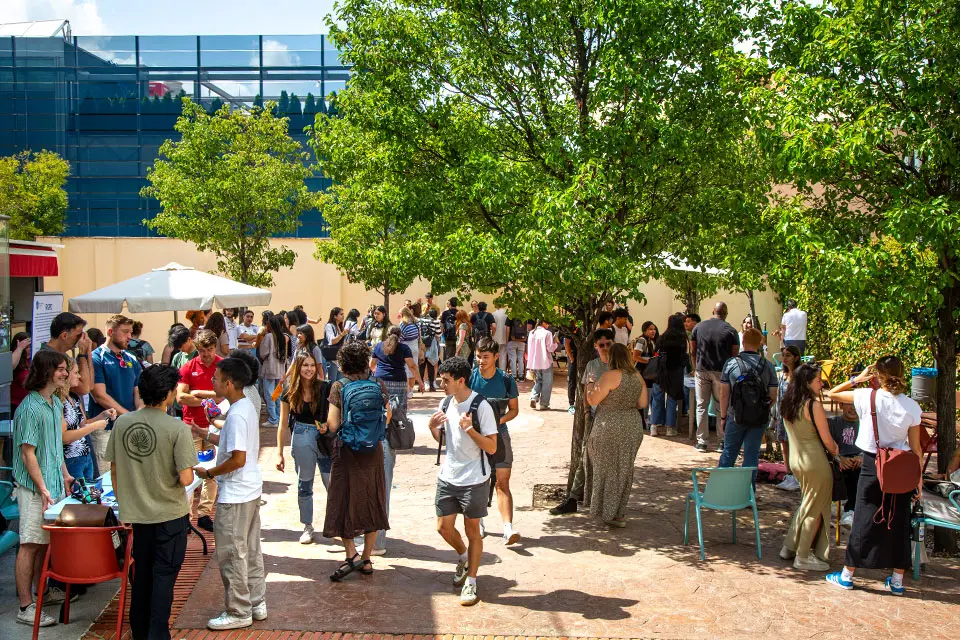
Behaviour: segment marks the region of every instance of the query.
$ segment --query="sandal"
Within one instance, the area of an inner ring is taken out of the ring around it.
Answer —
[[[374,571],[372,562],[368,559],[362,561],[359,565],[359,571],[364,575],[372,575]]]
[[[355,561],[360,557],[359,554],[354,554],[354,556],[344,561],[329,577],[331,581],[338,582],[356,570],[361,566],[361,563]]]

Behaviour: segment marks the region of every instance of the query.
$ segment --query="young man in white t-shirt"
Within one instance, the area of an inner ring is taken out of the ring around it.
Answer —
[[[786,309],[787,309],[782,318],[779,329],[775,332],[780,338],[784,346],[796,346],[799,350],[802,357],[805,354],[807,326],[807,313],[797,308],[797,302],[793,300],[787,300]]]
[[[225,609],[219,616],[208,621],[208,628],[215,630],[237,629],[250,626],[254,620],[264,620],[267,616],[265,597],[265,575],[260,542],[260,498],[262,491],[262,477],[257,465],[259,449],[259,421],[252,402],[244,396],[244,388],[252,373],[241,359],[229,358],[219,361],[213,380],[216,396],[225,398],[231,403],[219,439],[216,466],[208,470],[198,467],[194,469],[199,476],[216,478],[218,483],[217,512],[214,528],[217,558],[225,588]]]
[[[445,392],[451,396],[442,401],[438,411],[431,416],[429,426],[434,439],[438,441],[445,435],[447,448],[444,462],[439,472],[435,502],[438,519],[438,532],[459,555],[453,582],[455,586],[463,585],[460,598],[461,605],[469,606],[477,603],[477,576],[483,544],[480,528],[480,519],[487,515],[487,502],[491,469],[485,454],[495,454],[497,447],[497,426],[493,409],[486,400],[474,401],[477,394],[470,389],[469,384],[472,368],[466,360],[459,356],[445,360],[440,366],[439,373]],[[455,527],[457,514],[463,514],[465,530],[469,543],[468,547]],[[470,409],[475,405],[477,426]]]

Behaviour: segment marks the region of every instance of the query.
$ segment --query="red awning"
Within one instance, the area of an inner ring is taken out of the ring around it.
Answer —
[[[59,275],[56,247],[61,246],[28,241],[10,240],[10,277],[40,277],[55,276]]]

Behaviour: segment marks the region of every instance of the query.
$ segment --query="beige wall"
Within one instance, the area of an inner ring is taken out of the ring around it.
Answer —
[[[217,267],[213,254],[199,252],[190,244],[169,238],[46,238],[64,245],[59,251],[60,277],[45,278],[44,285],[46,291],[63,291],[65,302],[70,298],[118,282],[172,262],[212,271]],[[282,242],[297,252],[298,258],[292,270],[283,270],[274,276],[273,299],[269,308],[274,310],[289,309],[300,303],[311,317],[326,317],[331,307],[356,308],[363,312],[370,303],[382,304],[382,295],[350,282],[333,267],[313,259],[314,241],[310,239],[286,239]],[[649,319],[657,323],[662,332],[667,315],[685,308],[661,282],[651,282],[642,290],[648,300],[645,306],[635,302],[629,307],[637,324]],[[145,324],[144,336],[159,351],[165,343],[167,330],[173,321],[173,313],[146,313],[135,316]],[[729,321],[737,327],[749,310],[745,294],[722,292],[716,297],[703,302],[700,314],[707,318],[716,300],[726,300],[730,309]],[[781,309],[770,291],[756,294],[757,313],[772,332],[781,315]],[[417,298],[430,290],[427,282],[413,284],[407,292],[391,296],[391,308],[396,311],[406,298]],[[108,316],[104,314],[85,315],[91,326],[102,327]],[[436,291],[436,302],[443,308],[449,295]],[[492,301],[493,296],[481,295],[475,298]]]

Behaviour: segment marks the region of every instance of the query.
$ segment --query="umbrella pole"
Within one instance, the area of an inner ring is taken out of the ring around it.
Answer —
[[[178,317],[178,312],[176,311],[174,311],[174,322],[175,324],[179,322]]]

